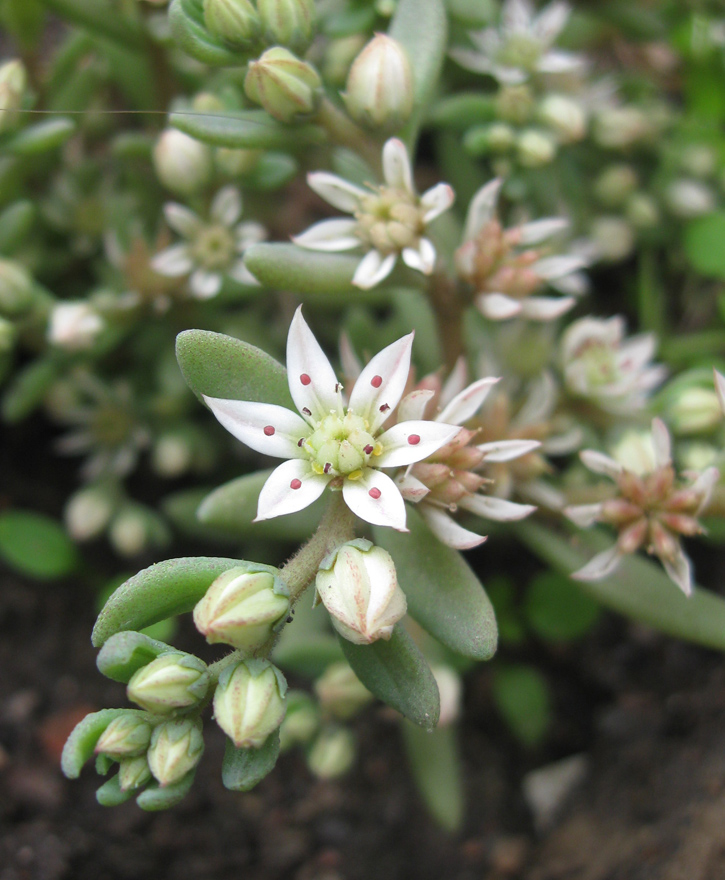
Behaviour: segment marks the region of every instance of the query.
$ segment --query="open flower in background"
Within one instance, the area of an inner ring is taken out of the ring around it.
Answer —
[[[322,221],[292,239],[298,246],[318,251],[335,252],[363,248],[367,251],[357,268],[352,284],[364,289],[373,288],[390,274],[399,256],[410,268],[428,275],[432,273],[436,258],[435,246],[425,234],[428,224],[450,207],[454,200],[454,192],[448,184],[440,183],[418,196],[414,189],[410,161],[404,143],[393,137],[385,143],[382,156],[384,184],[364,189],[328,172],[315,172],[308,175],[309,186],[331,205],[353,215],[353,219],[331,219]]]

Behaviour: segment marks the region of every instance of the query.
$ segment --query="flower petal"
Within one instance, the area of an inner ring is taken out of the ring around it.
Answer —
[[[566,517],[572,521],[573,523],[581,528],[588,528],[599,520],[602,509],[602,503],[593,503],[595,504],[576,505],[568,506],[562,511]]]
[[[569,225],[569,221],[565,218],[546,218],[530,222],[523,224],[519,227],[520,239],[520,245],[529,246],[540,243],[566,229]]]
[[[698,516],[707,505],[714,487],[720,479],[720,470],[716,467],[709,467],[697,476],[690,488],[703,496],[696,512]]]
[[[460,507],[485,518],[500,521],[516,521],[524,518],[536,510],[536,506],[517,503],[493,496],[476,494],[463,497],[458,503]]]
[[[406,148],[402,141],[396,138],[391,138],[385,144],[383,148],[382,161],[384,178],[387,185],[394,188],[403,190],[410,194],[414,194],[411,166]]]
[[[175,231],[187,239],[193,238],[203,225],[201,220],[196,213],[192,211],[188,208],[178,203],[166,203],[163,208],[166,221],[169,226]]]
[[[371,468],[364,468],[362,477],[356,480],[345,479],[342,492],[345,502],[355,515],[372,524],[391,527],[400,531],[407,531],[405,504],[400,491],[391,478],[379,471]]]
[[[481,295],[476,298],[476,304],[480,312],[487,318],[491,320],[504,320],[512,318],[521,313],[522,309],[521,302],[502,293],[490,293]]]
[[[395,481],[404,499],[413,503],[419,503],[425,496],[429,494],[430,490],[427,486],[411,474],[405,472],[402,476],[398,477]]]
[[[465,550],[478,546],[487,540],[487,536],[481,536],[458,525],[445,511],[430,504],[422,504],[419,510],[430,530],[442,543],[459,550]]]
[[[605,577],[613,572],[620,563],[622,556],[616,543],[612,547],[596,555],[583,567],[569,576],[576,580],[598,580]]]
[[[321,221],[297,236],[293,236],[292,240],[296,245],[308,249],[329,252],[343,251],[361,246],[361,241],[354,233],[358,223],[354,219],[335,218]]]
[[[495,213],[498,198],[503,182],[503,178],[495,178],[485,185],[474,195],[467,212],[464,236],[464,241],[473,240],[484,225],[492,219]]]
[[[574,72],[584,69],[586,66],[586,60],[580,55],[573,53],[560,50],[553,50],[548,52],[540,58],[537,67],[538,72],[552,74]]]
[[[478,445],[477,449],[485,454],[485,463],[497,463],[510,461],[525,455],[541,446],[540,441],[530,440],[506,440],[502,441],[494,441]]]
[[[297,414],[286,408],[272,404],[216,398],[203,395],[204,400],[222,426],[235,437],[250,448],[258,452],[275,457],[284,458],[305,458],[306,454],[299,445],[300,439],[309,436],[310,429],[306,422]]]
[[[352,280],[353,285],[362,289],[369,289],[375,286],[389,275],[395,264],[398,255],[392,252],[383,258],[382,254],[376,250],[370,250],[358,265]]]
[[[527,319],[545,322],[556,319],[572,309],[577,301],[572,297],[552,297],[534,296],[522,301],[521,315]]]
[[[323,474],[319,475],[313,471],[309,462],[305,460],[294,459],[285,462],[275,469],[263,486],[259,496],[257,515],[254,522],[264,520],[298,511],[310,505],[321,495],[331,478]]]
[[[192,274],[189,283],[189,287],[194,297],[201,300],[210,299],[217,295],[221,289],[222,283],[222,278],[220,274],[202,269],[196,269]]]
[[[545,280],[553,280],[585,268],[588,264],[586,260],[580,256],[568,255],[555,255],[542,258],[532,265],[532,270],[541,278]]]
[[[188,246],[185,244],[178,244],[163,250],[155,255],[151,261],[151,266],[154,271],[161,275],[168,277],[179,277],[187,274],[192,271],[194,267],[194,263],[188,251]]]
[[[229,277],[241,284],[257,287],[261,286],[259,282],[246,266],[243,259],[239,259],[229,270],[228,273]]]
[[[396,467],[410,464],[427,458],[444,445],[452,440],[461,431],[459,426],[424,420],[399,422],[381,435],[378,440],[383,447],[382,455],[374,458],[374,466],[379,467]]]
[[[579,454],[581,460],[588,469],[595,473],[608,476],[615,480],[622,472],[623,468],[619,463],[610,457],[598,451],[586,449],[588,450],[582,450]]]
[[[554,0],[540,12],[532,22],[532,30],[536,37],[549,45],[553,42],[562,30],[566,23],[571,11],[569,4],[560,0]]]
[[[402,255],[403,260],[409,267],[426,275],[431,274],[434,268],[436,256],[435,246],[426,237],[419,240],[418,248],[403,248]]]
[[[688,598],[692,593],[692,564],[689,558],[681,548],[674,558],[671,562],[665,559],[661,559],[663,565],[667,574],[670,578],[683,592]]]
[[[452,206],[455,200],[455,193],[452,187],[446,183],[440,183],[425,191],[420,198],[420,203],[422,207],[426,209],[422,219],[424,224],[428,224],[445,211]]]
[[[573,272],[555,279],[548,279],[549,286],[566,295],[577,296],[581,296],[587,292],[590,288],[590,282],[588,276],[583,272]]]
[[[500,380],[496,377],[486,377],[471,384],[453,398],[438,416],[436,420],[452,424],[461,425],[473,416],[483,404],[491,389]]]
[[[329,361],[303,318],[300,305],[296,311],[289,329],[286,355],[289,387],[293,399],[299,411],[309,420],[319,421],[334,411],[338,411],[339,397],[338,390],[339,384]]]
[[[370,433],[374,435],[398,404],[405,389],[408,379],[412,346],[414,334],[411,333],[388,346],[372,358],[362,371],[355,384],[350,397],[349,408],[359,415],[368,420]]]
[[[401,401],[397,409],[397,417],[399,421],[406,421],[410,420],[423,419],[429,402],[435,395],[435,391],[424,389],[420,389],[412,392],[405,396]]]
[[[671,463],[672,459],[671,452],[671,442],[669,433],[663,421],[656,417],[652,422],[652,436],[654,448],[655,460],[655,465],[657,468],[665,466]]]
[[[227,227],[232,227],[237,221],[241,215],[242,211],[242,202],[240,192],[233,186],[225,186],[217,193],[212,202],[210,210],[210,215],[213,220]]]
[[[357,210],[360,200],[368,195],[367,191],[350,183],[342,178],[328,172],[321,171],[309,173],[307,177],[307,183],[320,197],[336,208],[347,213],[353,213]]]

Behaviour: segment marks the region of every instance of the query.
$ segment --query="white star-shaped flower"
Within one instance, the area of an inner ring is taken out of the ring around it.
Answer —
[[[385,143],[382,157],[384,185],[363,189],[329,172],[315,172],[308,175],[308,183],[314,191],[334,207],[353,215],[353,219],[338,218],[321,221],[293,239],[296,244],[307,249],[329,252],[339,252],[362,247],[368,251],[357,267],[352,284],[365,290],[374,287],[390,274],[399,256],[411,268],[427,275],[432,273],[436,257],[434,245],[425,235],[427,225],[452,205],[455,197],[453,190],[448,184],[440,183],[418,196],[413,186],[411,166],[405,146],[400,140],[393,138]]]
[[[332,367],[298,309],[291,324],[287,344],[287,364],[289,388],[299,414],[275,404],[203,397],[222,426],[253,450],[288,460],[274,470],[260,492],[256,521],[300,511],[318,498],[328,484],[341,489],[346,503],[353,513],[371,523],[405,531],[406,519],[404,499],[394,481],[379,469],[405,466],[424,459],[453,438],[460,429],[456,426],[421,419],[399,422],[386,431],[382,427],[400,400],[408,378],[413,334],[401,338],[373,357],[360,374],[346,405]]]

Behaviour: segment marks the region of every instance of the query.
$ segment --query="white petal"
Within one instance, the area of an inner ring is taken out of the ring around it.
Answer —
[[[410,474],[405,474],[395,479],[395,481],[404,499],[411,502],[416,503],[420,502],[425,496],[429,494],[430,490],[425,484]]]
[[[349,408],[369,422],[369,432],[374,435],[396,407],[400,400],[408,380],[412,346],[414,334],[411,333],[388,346],[372,358],[363,370],[355,384],[350,397]]]
[[[259,282],[246,266],[243,260],[239,260],[228,270],[228,275],[237,282],[251,286],[261,286]]]
[[[571,11],[568,3],[558,0],[556,0],[545,7],[534,20],[532,24],[532,29],[537,37],[549,45],[555,40],[565,25]]]
[[[187,239],[193,238],[202,226],[202,222],[196,213],[181,204],[175,203],[168,203],[164,205],[164,214],[168,225],[175,231]]]
[[[365,467],[362,477],[356,480],[345,479],[342,492],[345,502],[355,515],[372,524],[391,527],[400,531],[407,531],[405,504],[401,493],[391,478],[379,471]]]
[[[692,593],[692,564],[689,558],[680,547],[678,554],[672,562],[665,559],[661,560],[666,572],[670,578],[683,592],[688,598]]]
[[[552,280],[579,270],[587,266],[587,262],[582,257],[567,255],[553,255],[555,256],[544,257],[533,264],[531,268],[541,278],[547,280]]]
[[[247,248],[253,245],[264,241],[267,237],[268,233],[266,228],[260,223],[253,221],[246,221],[237,225],[233,230],[235,238],[237,251],[241,253]]]
[[[410,464],[427,458],[444,445],[452,440],[460,431],[459,426],[424,420],[418,421],[406,421],[396,424],[377,438],[383,447],[382,455],[373,458],[374,466],[379,467],[395,467]]]
[[[452,206],[455,200],[455,193],[452,187],[445,183],[441,183],[429,189],[421,196],[420,201],[422,207],[426,209],[423,219],[423,224],[428,224],[445,211]]]
[[[300,235],[292,237],[292,241],[297,245],[304,248],[321,251],[332,252],[348,250],[360,246],[361,241],[354,233],[357,226],[357,220],[342,218],[337,218],[322,221],[314,225]]]
[[[465,550],[478,546],[487,540],[487,536],[481,536],[458,525],[445,511],[430,504],[422,504],[419,510],[430,530],[442,543],[459,550]]]
[[[448,378],[442,388],[440,394],[440,401],[442,406],[447,406],[453,399],[457,395],[465,389],[467,384],[468,369],[465,358],[462,354],[457,360]]]
[[[586,66],[586,61],[582,56],[574,53],[557,50],[553,50],[548,52],[540,58],[537,67],[538,72],[552,74],[574,72],[584,69]]]
[[[504,180],[496,177],[480,189],[474,196],[468,209],[464,235],[464,241],[469,241],[475,238],[482,227],[492,219],[495,213],[498,196]]]
[[[497,497],[477,494],[463,497],[458,503],[460,507],[485,518],[500,521],[516,521],[524,518],[536,510],[536,506],[516,503]]]
[[[546,218],[522,224],[519,228],[521,244],[527,246],[538,244],[566,229],[569,225],[569,221],[564,218]]]
[[[716,370],[714,370],[714,378],[715,388],[721,408],[725,414],[725,376],[724,376]]]
[[[222,285],[222,278],[220,274],[202,269],[196,269],[192,274],[189,282],[189,286],[193,296],[198,299],[203,300],[212,298],[218,294]]]
[[[521,315],[529,320],[542,321],[542,322],[554,320],[561,316],[572,309],[577,301],[572,297],[553,297],[533,296],[522,301]]]
[[[574,426],[564,433],[547,438],[542,443],[542,452],[548,456],[556,456],[567,455],[576,450],[581,446],[584,438],[583,432],[581,428]]]
[[[222,426],[239,440],[252,449],[267,455],[282,458],[304,458],[306,454],[299,445],[299,439],[308,437],[311,429],[299,415],[283,407],[271,404],[209,397],[204,395],[204,400]]]
[[[698,516],[708,504],[713,489],[720,479],[720,472],[718,468],[714,467],[708,467],[705,471],[698,476],[692,484],[691,488],[697,492],[702,494],[702,500],[696,512]]]
[[[375,286],[389,275],[395,264],[397,256],[394,252],[384,257],[376,250],[371,250],[360,262],[355,272],[352,280],[352,284],[357,287],[364,289],[369,289]]]
[[[510,461],[525,455],[541,446],[540,441],[530,440],[511,440],[509,441],[494,441],[478,445],[478,450],[484,453],[486,462],[493,462],[494,463]]]
[[[413,248],[407,248],[403,249],[402,254],[403,261],[411,268],[424,274],[428,275],[432,273],[435,263],[436,253],[433,245],[427,238],[421,238],[417,249]]]
[[[325,475],[316,474],[307,460],[294,459],[285,462],[275,469],[263,486],[259,496],[257,515],[254,522],[264,520],[298,511],[310,505],[321,495],[331,478]]]
[[[566,295],[581,296],[589,290],[590,284],[588,276],[582,272],[574,272],[559,278],[548,280],[549,286]]]
[[[602,509],[602,503],[594,503],[596,504],[576,505],[568,506],[563,511],[564,515],[580,528],[588,528],[599,520]]]
[[[334,411],[338,410],[339,397],[337,391],[338,381],[328,359],[303,318],[300,305],[296,311],[290,326],[287,343],[287,367],[290,392],[299,411],[309,419],[319,421]]]
[[[307,175],[308,185],[323,199],[335,207],[347,213],[354,213],[358,208],[360,200],[369,194],[367,191],[350,183],[339,176],[326,172],[314,172]]]
[[[655,466],[658,468],[670,464],[672,460],[671,453],[671,442],[669,433],[663,421],[656,417],[652,422],[652,435],[655,457]]]
[[[411,168],[406,148],[402,141],[396,138],[391,138],[384,144],[382,159],[384,179],[387,185],[394,188],[403,190],[410,194],[414,193]]]
[[[598,580],[605,577],[613,572],[620,563],[622,556],[616,544],[615,543],[612,547],[594,556],[587,564],[577,571],[571,574],[572,579],[587,581],[588,580]]]
[[[621,465],[609,456],[595,450],[582,450],[579,454],[581,460],[588,469],[595,473],[608,476],[615,479],[621,474],[623,469]]]
[[[347,334],[344,330],[341,334],[339,346],[340,360],[342,367],[344,376],[353,382],[358,378],[362,369],[362,365],[357,356]]]
[[[522,32],[526,32],[530,30],[532,26],[534,14],[534,6],[527,0],[505,0],[501,10],[501,21],[503,29],[507,31]]]
[[[471,384],[450,401],[437,418],[437,420],[451,424],[462,425],[476,413],[482,405],[494,385],[500,380],[496,377],[486,377]]]
[[[398,420],[403,421],[423,419],[429,402],[435,396],[435,392],[431,390],[421,389],[412,392],[405,396],[401,401],[397,409],[397,416]]]
[[[242,212],[242,205],[241,196],[238,190],[232,186],[226,186],[217,193],[212,202],[210,210],[210,215],[213,220],[227,227],[232,227],[238,220]]]
[[[522,309],[521,302],[506,295],[501,293],[490,293],[481,295],[476,298],[476,304],[480,312],[487,318],[491,320],[504,320],[512,318],[520,313]]]
[[[152,269],[159,274],[169,277],[177,277],[185,275],[192,271],[194,264],[189,254],[187,244],[177,244],[158,253],[152,258],[151,263]]]
[[[495,67],[491,60],[478,51],[471,49],[458,47],[451,50],[449,54],[451,58],[461,66],[468,70],[478,73],[488,74],[493,73]]]

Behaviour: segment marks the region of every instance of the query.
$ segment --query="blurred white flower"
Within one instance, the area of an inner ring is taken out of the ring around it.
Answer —
[[[82,301],[57,303],[51,311],[47,335],[50,343],[59,347],[72,351],[81,351],[92,347],[97,337],[105,327],[105,323],[103,319],[89,303]]]

